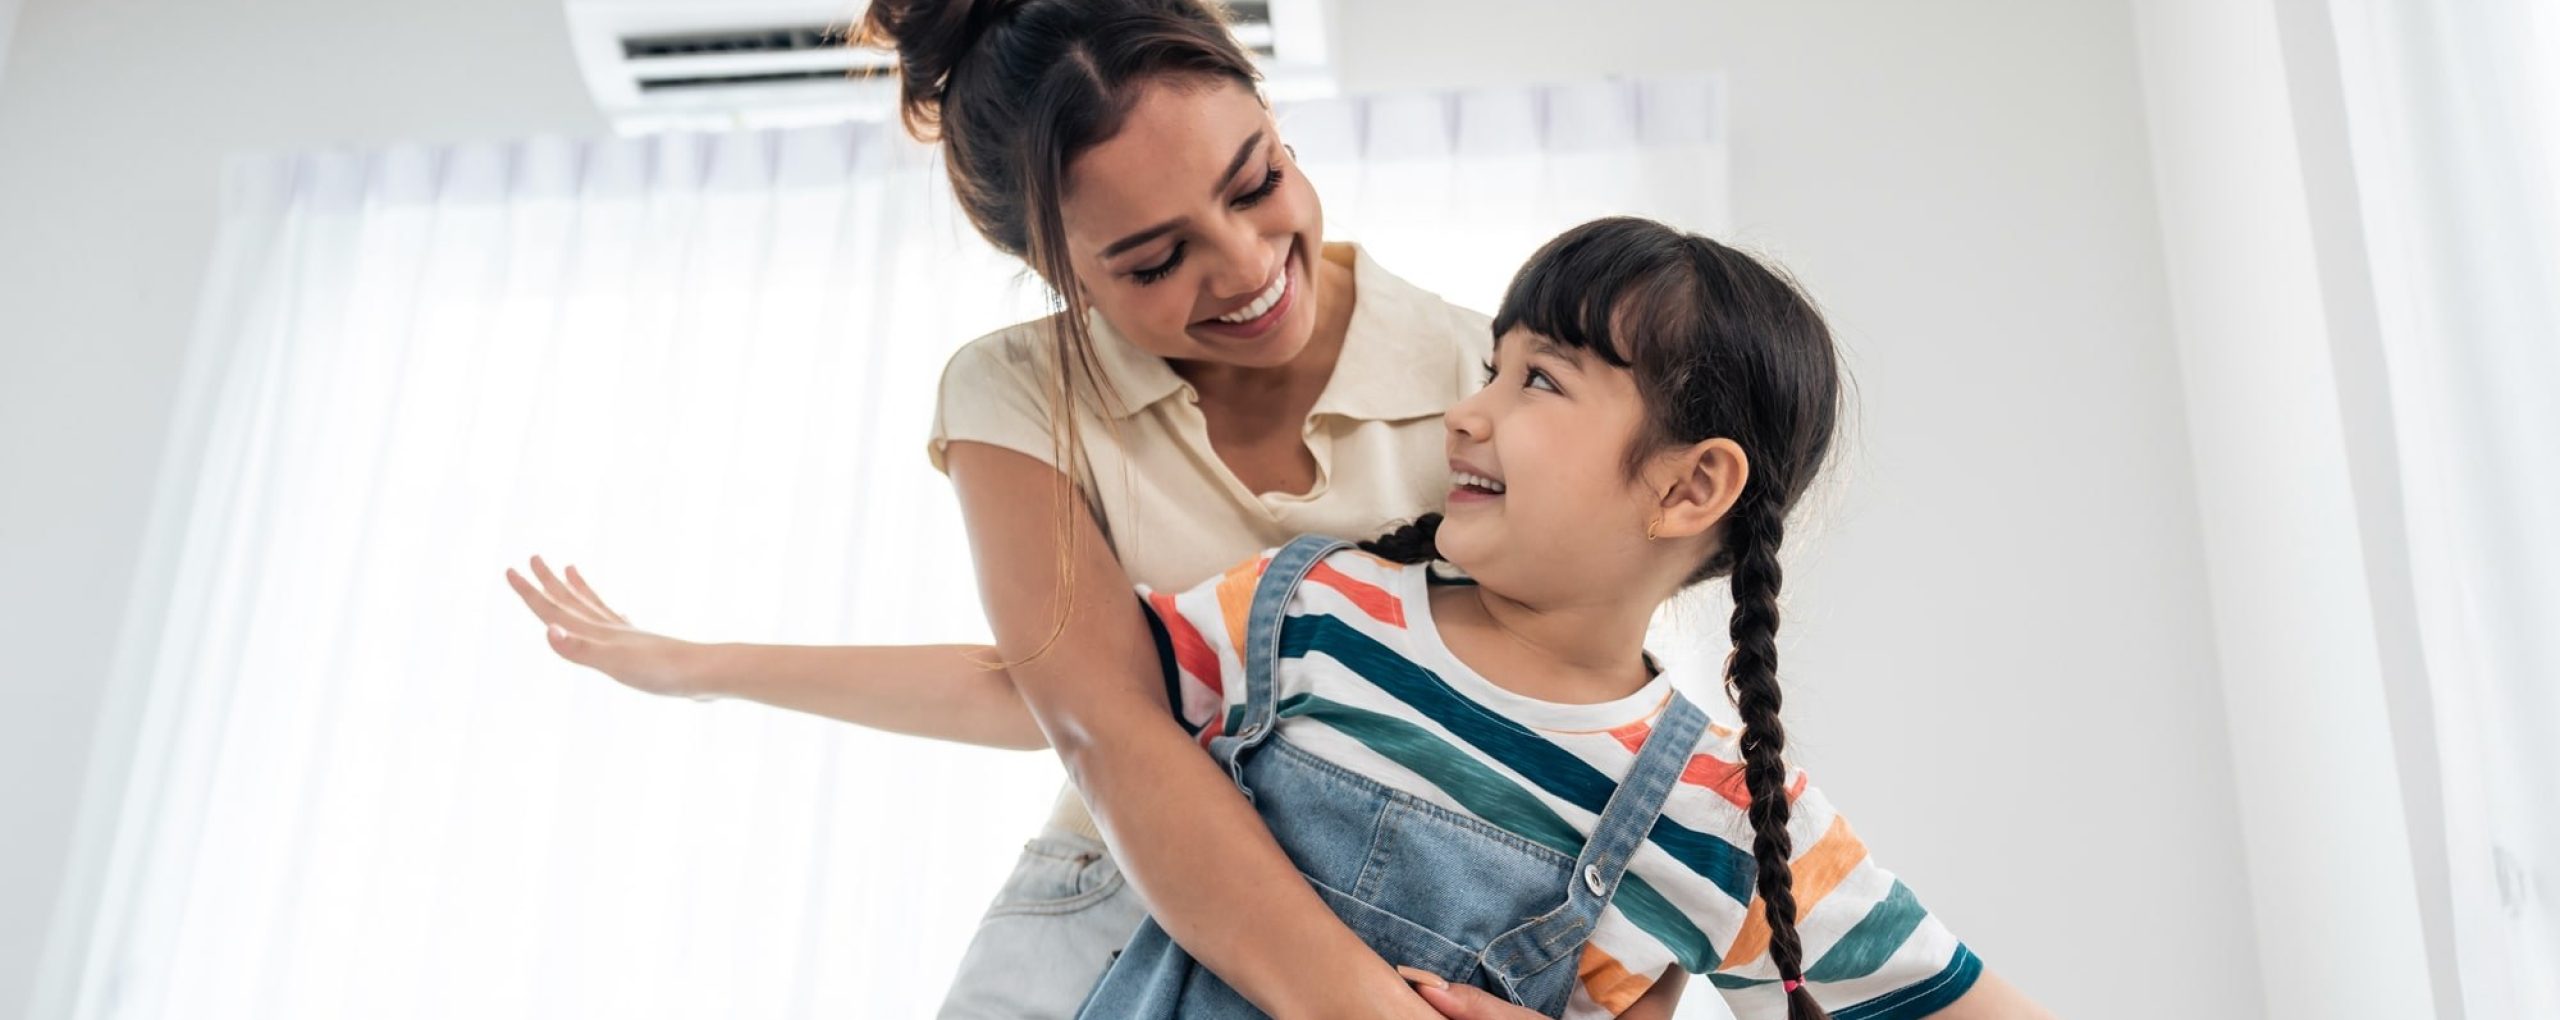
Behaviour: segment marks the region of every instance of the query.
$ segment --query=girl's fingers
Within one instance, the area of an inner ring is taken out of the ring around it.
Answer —
[[[592,622],[580,609],[579,599],[548,567],[538,555],[530,558],[530,564],[544,591],[562,611],[578,618],[583,622]]]
[[[593,642],[557,624],[547,627],[546,638],[557,653],[575,664],[588,665],[587,657]]]
[[[550,598],[510,567],[505,574],[510,586],[534,614],[548,625],[565,626],[573,619],[556,605]]]
[[[573,563],[565,568],[566,577],[572,588],[588,602],[591,608],[604,617],[620,624],[628,625],[628,620],[608,606],[586,581]]]
[[[532,578],[543,583],[543,591],[554,602],[561,602],[564,608],[570,605],[579,605],[579,598],[568,588],[568,584],[561,584],[561,574],[550,573],[550,564],[545,564],[542,556],[532,556]]]

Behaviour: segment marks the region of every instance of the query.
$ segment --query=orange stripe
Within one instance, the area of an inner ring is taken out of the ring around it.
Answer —
[[[1579,963],[1579,978],[1592,999],[1613,1015],[1625,1012],[1652,986],[1652,979],[1631,972],[1594,943],[1588,943]]]
[[[1220,604],[1229,639],[1240,661],[1244,661],[1247,623],[1254,591],[1268,560],[1258,556],[1227,571],[1216,588],[1216,595]]]
[[[1220,660],[1193,624],[1181,614],[1172,595],[1164,592],[1150,592],[1148,599],[1168,633],[1179,669],[1197,679],[1212,692],[1223,695]],[[1183,706],[1178,704],[1172,707],[1179,713]]]
[[[1406,622],[1401,601],[1380,587],[1348,576],[1327,563],[1319,563],[1310,571],[1309,580],[1324,584],[1338,591],[1369,616],[1394,627],[1403,628]]]
[[[1682,781],[1713,791],[1738,808],[1748,809],[1750,801],[1742,765],[1703,754],[1696,754],[1683,771]],[[1650,733],[1649,724],[1639,720],[1608,732],[1631,753],[1638,753]],[[1799,769],[1795,780],[1786,793],[1791,804],[1799,799],[1808,785],[1809,774]]]
[[[1796,919],[1799,924],[1866,857],[1868,852],[1842,815],[1835,815],[1823,838],[1790,864],[1791,882],[1797,903]],[[1751,962],[1766,951],[1770,935],[1764,900],[1756,895],[1751,900],[1744,925],[1717,969],[1729,970]]]

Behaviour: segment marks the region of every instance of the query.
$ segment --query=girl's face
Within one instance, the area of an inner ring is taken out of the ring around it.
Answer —
[[[1487,385],[1447,410],[1445,423],[1452,481],[1436,543],[1443,557],[1492,590],[1521,600],[1620,596],[1626,592],[1574,591],[1570,579],[1613,585],[1648,554],[1645,530],[1660,499],[1643,482],[1626,477],[1625,456],[1643,424],[1643,406],[1632,375],[1586,352],[1558,345],[1524,327],[1497,337]],[[1576,564],[1574,571],[1555,570],[1558,563]]]
[[[1236,84],[1170,81],[1146,86],[1119,132],[1070,163],[1061,211],[1072,266],[1088,303],[1137,347],[1161,357],[1264,369],[1287,363],[1306,347],[1317,323],[1318,285],[1314,268],[1323,232],[1318,198],[1285,150],[1275,124],[1255,93]]]

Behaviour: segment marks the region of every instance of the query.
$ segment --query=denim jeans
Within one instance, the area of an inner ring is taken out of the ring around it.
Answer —
[[[1051,827],[1027,842],[1016,866],[979,924],[938,1015],[939,1020],[1068,1020],[1143,919],[1145,909],[1102,844],[1086,836]]]

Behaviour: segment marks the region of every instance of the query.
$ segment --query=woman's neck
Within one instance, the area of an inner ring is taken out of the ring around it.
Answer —
[[[1632,694],[1652,678],[1642,648],[1652,609],[1618,599],[1579,605],[1536,606],[1511,599],[1478,585],[1452,585],[1433,588],[1431,610],[1443,642],[1460,660],[1496,684],[1524,696],[1560,703],[1591,703],[1613,700]]]

